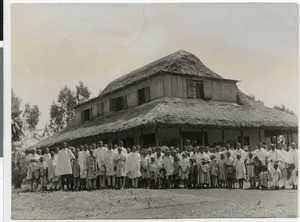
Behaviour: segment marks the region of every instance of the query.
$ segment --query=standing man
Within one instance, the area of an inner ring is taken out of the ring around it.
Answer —
[[[94,151],[94,155],[96,159],[98,169],[98,173],[99,179],[100,189],[104,189],[105,185],[105,175],[106,171],[105,164],[105,155],[107,148],[103,146],[103,142],[100,140],[99,140],[97,145],[98,145],[97,149]]]
[[[113,145],[111,141],[108,142],[108,147],[105,153],[104,161],[105,160],[106,175],[108,183],[108,187],[112,189],[113,188],[115,188],[115,162],[114,160],[116,153],[117,152],[112,149]]]
[[[238,155],[240,155],[240,159],[243,163],[245,160],[246,156],[246,152],[242,149],[241,148],[241,144],[237,142],[236,145],[236,149],[233,153],[233,157],[236,161]]]
[[[88,145],[86,144],[82,145],[82,143],[79,148],[81,150],[78,154],[78,161],[80,168],[80,189],[86,189],[86,180],[87,176],[86,165],[86,161],[87,157],[89,154]]]
[[[252,157],[255,158],[255,156],[257,160],[257,164],[255,168],[255,175],[258,181],[258,187],[257,185],[256,190],[257,188],[258,190],[261,185],[259,178],[259,174],[262,172],[263,168],[267,166],[267,162],[268,152],[262,147],[261,143],[258,143],[257,145],[257,149],[253,151],[254,156]]]
[[[64,185],[66,184],[67,186],[67,190],[71,190],[72,171],[71,162],[75,157],[71,151],[67,148],[67,144],[68,143],[64,142],[61,150],[59,150],[57,159],[56,174],[57,176],[61,176],[61,181],[62,189],[64,189]]]

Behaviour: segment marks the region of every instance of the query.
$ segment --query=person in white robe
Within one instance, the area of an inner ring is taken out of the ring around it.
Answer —
[[[259,175],[263,170],[264,167],[267,166],[268,151],[262,147],[261,143],[259,143],[258,142],[257,147],[253,152],[253,159],[258,159],[256,169],[255,171],[256,173],[255,177],[256,176],[258,183],[257,187],[256,187],[258,190],[261,185],[261,180],[259,179]]]
[[[80,145],[80,150],[81,150],[78,154],[78,161],[80,168],[80,189],[86,189],[86,180],[87,176],[86,165],[86,160],[89,155],[89,152],[88,147],[85,143],[85,145]]]
[[[189,162],[188,158],[187,158],[185,153],[183,153],[182,156],[182,158],[179,163],[179,176],[180,178],[183,182],[184,188],[187,188],[187,183],[189,172]]]
[[[112,148],[112,142],[108,142],[108,147],[105,153],[104,160],[105,161],[106,175],[108,186],[110,188],[115,188],[115,162],[114,160],[116,153]]]
[[[105,185],[105,175],[106,171],[105,164],[105,155],[107,148],[103,146],[103,142],[101,140],[99,141],[98,142],[98,147],[94,152],[94,156],[96,159],[98,169],[98,173],[99,179],[100,189],[104,189]]]
[[[128,153],[126,148],[123,147],[123,141],[121,140],[118,141],[118,145],[117,149],[120,148],[121,148],[122,152],[126,157]]]
[[[295,170],[298,170],[298,149],[297,151],[295,143],[292,143],[291,145],[291,149],[289,151],[287,155],[288,163],[290,164],[294,163],[292,164],[295,164]]]
[[[55,175],[61,177],[61,181],[62,189],[64,189],[64,185],[66,184],[67,185],[67,189],[70,190],[71,189],[72,171],[71,162],[75,157],[73,153],[67,148],[67,144],[68,143],[64,142],[61,150],[59,150],[57,160],[57,164],[55,170]]]
[[[281,164],[280,162],[284,161],[285,158],[284,157],[280,151],[276,149],[274,144],[271,144],[271,149],[268,153],[268,170],[270,174],[269,177],[270,175],[271,186],[269,187],[273,188],[275,185],[275,170],[274,165],[276,162],[278,166],[278,170],[280,170],[280,166]]]
[[[236,144],[236,149],[233,153],[233,157],[236,161],[238,155],[240,155],[240,159],[243,163],[245,160],[246,156],[246,152],[241,148],[241,144],[239,143]]]
[[[170,152],[171,151],[167,150],[164,158],[163,159],[163,168],[165,169],[166,183],[167,188],[171,188],[170,187],[173,182],[174,163],[174,159],[173,158],[170,154]]]
[[[196,159],[196,163],[198,167],[198,186],[202,188],[204,187],[208,187],[210,183],[210,178],[209,167],[210,159],[208,155],[204,153],[204,147],[200,147],[200,151],[197,156]]]
[[[138,177],[142,176],[141,175],[140,168],[140,164],[141,158],[140,154],[136,152],[136,148],[134,145],[132,148],[132,152],[128,154],[126,164],[126,174],[132,181],[132,187],[134,188],[138,188]]]
[[[288,152],[283,149],[283,147],[285,147],[283,143],[280,143],[279,145],[279,149],[278,149],[281,153],[283,155],[284,159],[280,161],[281,178],[280,183],[282,185],[280,185],[282,189],[285,189],[287,184],[287,174],[288,170],[287,170],[289,165],[288,156]]]
[[[239,188],[242,189],[243,189],[243,181],[246,177],[246,171],[244,162],[239,154],[238,153],[235,161],[233,165],[234,165],[236,174],[236,179],[238,180],[239,184]]]
[[[289,170],[291,174],[289,181],[290,185],[292,185],[294,189],[297,189],[298,181],[298,149],[297,151],[295,143],[294,143],[291,144],[291,148],[288,152],[287,156],[288,162],[290,166],[290,168]]]
[[[225,157],[227,156],[226,153],[229,152],[231,157],[232,158],[233,158],[234,152],[234,150],[232,150],[229,143],[226,143],[225,146],[225,151],[224,149],[223,153]]]

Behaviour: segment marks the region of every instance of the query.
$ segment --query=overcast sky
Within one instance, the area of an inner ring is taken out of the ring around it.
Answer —
[[[171,53],[183,49],[196,55],[205,65],[225,78],[241,80],[238,87],[247,94],[251,94],[264,101],[266,105],[272,107],[276,104],[284,104],[295,112],[298,112],[298,6],[294,4],[231,4],[227,3],[219,4],[202,4],[197,4],[16,4],[12,5],[12,55],[12,87],[17,95],[22,99],[22,108],[25,103],[35,104],[39,106],[41,113],[39,127],[43,126],[49,119],[49,110],[52,102],[57,100],[58,91],[65,85],[75,89],[75,85],[81,80],[88,85],[93,97],[98,95],[100,89],[104,89],[109,82],[135,69]]]

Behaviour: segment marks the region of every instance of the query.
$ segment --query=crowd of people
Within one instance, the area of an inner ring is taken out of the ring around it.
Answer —
[[[298,150],[293,142],[288,148],[283,143],[275,144],[258,143],[254,148],[250,145],[242,147],[240,143],[206,146],[192,146],[188,139],[181,152],[178,148],[164,146],[156,147],[142,148],[138,145],[127,149],[123,147],[123,142],[119,141],[114,145],[111,141],[104,145],[102,141],[90,144],[81,144],[77,147],[68,146],[66,142],[62,143],[61,147],[56,147],[52,150],[46,147],[43,151],[39,149],[30,151],[26,158],[28,169],[26,180],[30,186],[30,191],[41,190],[45,191],[68,190],[76,191],[81,190],[110,189],[139,188],[165,189],[176,188],[204,189],[211,188],[237,188],[244,189],[244,181],[250,182],[248,189],[284,189],[290,187],[297,190],[298,180]],[[38,189],[34,188],[36,184]]]

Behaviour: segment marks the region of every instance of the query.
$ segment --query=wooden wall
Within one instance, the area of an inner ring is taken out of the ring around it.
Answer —
[[[130,108],[138,105],[138,101],[137,90],[143,88],[150,86],[150,101],[164,96],[163,76],[158,76],[153,78],[152,78],[135,84],[123,90],[121,90],[117,92],[110,95],[105,96],[107,97],[97,99],[91,102],[92,103],[85,104],[76,108],[75,113],[75,121],[78,123],[82,122],[81,121],[81,111],[82,111],[88,108],[92,108],[92,116],[95,117],[97,116],[97,104],[103,102],[104,104],[104,115],[110,112],[110,107],[109,100],[112,98],[116,98],[122,96],[127,95],[127,107]]]
[[[104,115],[110,112],[110,105],[109,100],[112,98],[116,98],[122,96],[127,95],[127,107],[130,108],[138,105],[138,101],[137,90],[146,87],[150,86],[150,101],[164,96],[168,97],[191,98],[196,98],[196,91],[193,83],[193,79],[199,81],[199,79],[191,76],[183,76],[168,74],[160,75],[153,78],[136,83],[136,84],[122,90],[116,92],[103,98],[96,99],[89,103],[76,108],[75,117],[75,121],[79,123],[81,122],[81,111],[82,111],[88,108],[92,108],[92,116],[95,117],[97,116],[97,104],[103,102],[104,104]],[[220,101],[229,102],[236,102],[237,98],[237,85],[233,82],[227,82],[218,80],[204,79],[200,79],[203,80],[204,86],[204,98],[208,100]]]
[[[188,76],[187,77],[167,74],[164,78],[165,91],[165,95],[169,97],[192,98],[196,98],[196,90],[193,84],[193,80],[199,81],[199,78],[195,78]],[[210,99],[216,101],[232,102],[236,102],[237,98],[237,85],[233,82],[227,82],[216,80],[205,79],[201,81],[203,81],[204,85],[204,95],[205,99]]]

